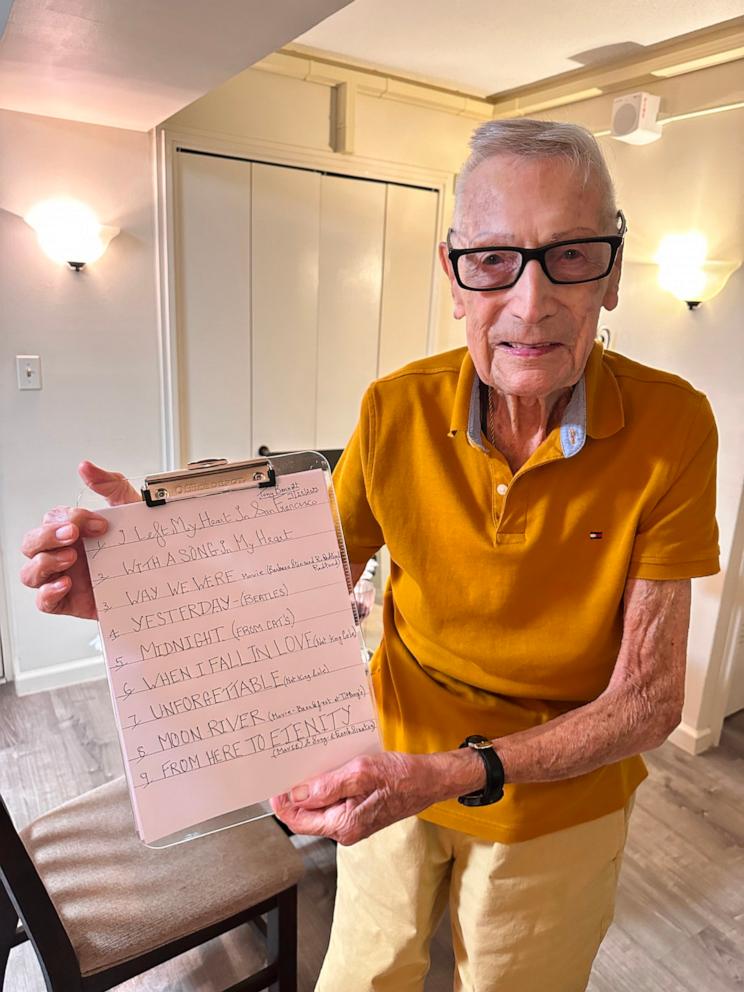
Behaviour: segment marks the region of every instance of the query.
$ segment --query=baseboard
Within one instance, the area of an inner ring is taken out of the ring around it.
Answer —
[[[699,730],[685,723],[681,722],[668,738],[670,742],[690,755],[698,755],[715,745],[711,728]]]
[[[17,694],[24,695],[100,679],[105,677],[106,673],[105,665],[101,654],[90,657],[72,661],[30,671],[17,673],[14,680]]]

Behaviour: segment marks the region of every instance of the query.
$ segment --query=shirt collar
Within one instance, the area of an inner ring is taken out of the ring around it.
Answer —
[[[594,438],[610,437],[624,426],[624,415],[621,394],[616,380],[604,359],[603,344],[596,342],[591,351],[581,379],[577,382],[562,418],[559,431],[561,447],[564,457],[573,457],[583,448],[587,435]],[[459,431],[465,431],[469,444],[485,451],[481,428],[481,381],[477,375],[469,351],[465,351],[461,366],[453,406],[449,435],[453,436]]]

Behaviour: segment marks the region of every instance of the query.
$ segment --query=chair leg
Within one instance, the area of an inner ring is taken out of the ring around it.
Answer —
[[[267,941],[269,957],[277,962],[278,970],[278,981],[270,986],[269,992],[296,992],[297,988],[297,889],[295,885],[277,896],[278,906],[267,915]]]
[[[3,988],[10,951],[16,944],[15,936],[18,923],[18,916],[1,882],[0,885],[0,992]]]

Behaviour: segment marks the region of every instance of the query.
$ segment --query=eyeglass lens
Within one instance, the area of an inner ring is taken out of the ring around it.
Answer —
[[[550,277],[561,282],[580,282],[602,277],[609,267],[612,250],[611,245],[605,242],[586,242],[567,245],[558,245],[545,251],[545,264]],[[497,288],[509,285],[516,279],[522,264],[522,257],[519,252],[507,250],[489,250],[460,256],[458,262],[460,279],[466,286],[476,289]]]

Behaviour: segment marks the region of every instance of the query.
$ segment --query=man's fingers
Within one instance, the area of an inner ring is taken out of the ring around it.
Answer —
[[[69,569],[77,559],[77,551],[73,548],[64,548],[57,551],[41,552],[34,556],[21,570],[20,575],[22,583],[31,588],[37,588]]]
[[[89,461],[83,461],[78,468],[79,475],[88,487],[106,499],[109,504],[113,506],[140,501],[141,497],[137,491],[122,474],[108,471],[103,469]]]
[[[54,507],[46,512],[43,516],[42,521],[43,524],[51,524],[68,522],[70,518],[70,514],[74,508],[66,505],[60,505]]]
[[[40,553],[54,550],[74,544],[80,537],[100,537],[108,528],[108,523],[105,518],[91,511],[80,508],[56,508],[45,515],[43,525],[28,532],[24,536],[21,549],[25,556],[31,558]],[[63,511],[67,511],[65,516]]]
[[[50,613],[55,612],[60,603],[71,589],[72,582],[68,576],[62,576],[53,582],[41,586],[38,591],[36,597],[36,603],[37,607],[41,612]]]
[[[294,833],[318,836],[333,836],[333,827],[328,822],[326,816],[320,811],[303,810],[293,806],[289,815],[288,823]]]
[[[293,787],[289,793],[290,801],[304,809],[321,809],[343,800],[368,792],[364,785],[364,776],[362,766],[358,760],[354,760],[336,770],[316,777]]]
[[[276,815],[296,833],[318,836],[332,837],[343,843],[348,842],[347,835],[351,827],[350,820],[353,813],[352,803],[341,802],[325,808],[317,810],[302,808],[292,803],[287,794],[271,798],[271,804]]]

